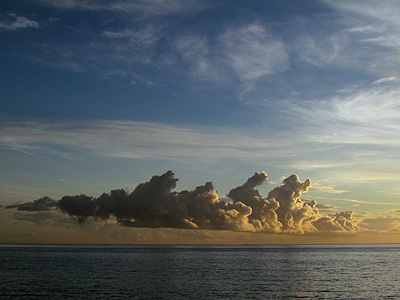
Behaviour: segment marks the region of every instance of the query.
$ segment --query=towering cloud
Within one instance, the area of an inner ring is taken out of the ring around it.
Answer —
[[[225,201],[220,199],[211,182],[207,182],[191,191],[174,192],[177,180],[171,170],[160,176],[153,176],[150,181],[138,185],[132,193],[127,193],[124,189],[113,190],[109,193],[104,193],[98,198],[90,197],[86,195],[64,196],[58,201],[45,197],[31,202],[13,205],[6,207],[29,211],[40,211],[59,208],[63,212],[75,217],[79,223],[84,223],[86,219],[90,217],[104,219],[115,217],[118,223],[124,226],[156,228],[164,227],[188,229],[213,229],[258,232],[292,233],[296,234],[326,232],[355,232],[359,230],[352,212],[339,212],[334,217],[320,214],[315,201],[306,202],[300,199],[302,193],[307,192],[312,182],[308,179],[304,182],[300,181],[297,175],[292,175],[282,181],[282,185],[270,191],[266,198],[262,197],[256,188],[268,179],[266,172],[257,172],[242,185],[231,190],[228,194],[229,199]]]
[[[255,188],[263,183],[267,180],[267,174],[264,172],[260,173],[256,172],[253,176],[248,179],[247,182],[240,186],[231,190],[228,195],[235,203],[242,203],[247,206],[252,208],[252,212],[249,216],[248,221],[254,226],[254,230],[259,231],[267,231],[280,232],[282,229],[282,225],[279,221],[276,211],[279,209],[280,205],[274,198],[270,199],[263,198]]]

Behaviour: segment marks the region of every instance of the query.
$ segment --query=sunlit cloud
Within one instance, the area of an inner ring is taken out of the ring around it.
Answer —
[[[395,202],[389,203],[391,202],[366,201],[357,199],[345,198],[335,197],[334,200],[337,201],[341,201],[350,202],[358,204],[364,204],[382,206],[399,206],[399,203],[393,203]],[[322,199],[327,200],[332,198],[330,198],[321,196],[317,196],[316,199]]]
[[[89,218],[108,220],[112,215],[120,225],[131,227],[193,229],[223,230],[253,232],[299,234],[342,233],[356,233],[362,231],[353,215],[354,211],[341,211],[332,216],[321,214],[315,200],[307,201],[301,200],[301,194],[307,192],[311,185],[311,180],[307,179],[302,183],[297,175],[292,175],[284,179],[281,186],[275,188],[269,192],[267,197],[262,197],[256,187],[262,185],[268,178],[266,172],[257,172],[242,185],[230,190],[227,202],[219,197],[211,182],[207,182],[191,191],[173,192],[178,180],[170,170],[160,176],[153,176],[150,181],[138,185],[133,192],[129,193],[123,189],[113,190],[109,193],[104,193],[98,198],[88,196],[83,194],[74,196],[65,196],[56,201],[46,196],[32,202],[21,203],[7,206],[6,209],[17,209],[21,211],[38,211],[38,221],[33,214],[28,214],[22,219],[40,223],[47,222],[50,214],[42,212],[57,208],[63,212],[75,218],[82,224]]]
[[[321,213],[325,213],[330,215],[334,215],[340,208],[337,206],[336,206],[329,204],[317,203],[317,206],[319,210]]]
[[[395,76],[390,76],[392,77],[387,77],[379,79],[371,83],[373,84],[377,84],[386,82],[396,80],[399,78]]]
[[[318,183],[313,183],[313,189],[315,189],[321,192],[326,193],[336,194],[340,194],[345,193],[350,191],[347,190],[341,190],[336,188],[336,185],[321,185]]]

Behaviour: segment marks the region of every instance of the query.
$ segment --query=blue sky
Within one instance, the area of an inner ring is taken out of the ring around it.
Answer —
[[[302,182],[310,177],[313,184],[303,199],[316,200],[324,214],[354,210],[362,228],[371,232],[393,233],[400,229],[400,157],[398,153],[400,144],[400,58],[400,4],[396,1],[304,1],[89,1],[59,0],[13,1],[3,0],[0,5],[0,167],[1,205],[30,201],[45,195],[58,199],[65,195],[86,194],[96,196],[116,188],[134,189],[136,185],[172,169],[179,179],[177,190],[190,190],[211,180],[222,197],[256,172],[267,171],[269,181],[258,188],[263,195],[280,184],[283,178],[296,173]],[[14,211],[2,210],[11,221]]]

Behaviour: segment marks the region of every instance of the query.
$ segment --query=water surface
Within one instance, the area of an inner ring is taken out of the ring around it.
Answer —
[[[175,299],[380,299],[400,299],[400,245],[371,245],[265,246],[24,246],[2,245],[0,249],[0,299]]]

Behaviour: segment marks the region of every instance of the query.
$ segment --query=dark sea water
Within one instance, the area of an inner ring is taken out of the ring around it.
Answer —
[[[400,245],[282,246],[23,246],[1,245],[0,250],[0,299],[7,299],[400,299]]]

